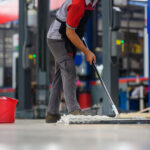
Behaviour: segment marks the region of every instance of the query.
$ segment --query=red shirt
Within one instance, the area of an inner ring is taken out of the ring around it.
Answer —
[[[93,10],[96,5],[96,2],[94,6],[93,7],[91,3],[90,2],[87,6],[86,4],[86,0],[72,0],[72,1],[71,5],[68,6],[67,11],[68,11],[67,16],[66,23],[68,27],[73,28],[77,28],[80,22],[80,21],[84,14],[85,10]]]
[[[57,18],[63,22],[66,22],[66,24],[69,28],[76,29],[78,26],[82,17],[83,17],[85,10],[93,10],[96,5],[96,4],[98,0],[93,0],[92,4],[91,1],[92,0],[66,0],[63,4],[59,9],[56,14],[56,18]],[[47,36],[47,38],[52,39],[62,39],[60,34],[59,31],[61,24],[59,21],[55,20],[54,20],[49,29]]]

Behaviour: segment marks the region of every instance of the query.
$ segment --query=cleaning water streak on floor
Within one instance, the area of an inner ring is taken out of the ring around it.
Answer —
[[[44,120],[16,120],[15,124],[0,124],[0,150],[150,150],[150,125],[66,125],[46,124]]]

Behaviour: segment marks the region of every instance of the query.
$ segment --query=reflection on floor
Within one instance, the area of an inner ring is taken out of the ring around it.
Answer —
[[[46,124],[44,120],[16,120],[15,124],[0,124],[0,150],[104,150],[150,150],[150,125],[66,125]]]

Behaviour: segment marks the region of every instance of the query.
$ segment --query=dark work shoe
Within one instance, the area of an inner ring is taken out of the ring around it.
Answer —
[[[46,119],[46,123],[56,123],[61,117],[61,116],[57,114],[53,114],[47,113]]]
[[[87,115],[87,114],[78,109],[78,110],[73,111],[68,114],[72,115]]]

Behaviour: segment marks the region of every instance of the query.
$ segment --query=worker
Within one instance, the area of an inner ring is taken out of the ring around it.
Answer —
[[[53,54],[55,61],[55,73],[52,85],[48,107],[46,119],[47,124],[48,123],[53,123],[57,122],[60,118],[59,111],[59,107],[61,96],[62,89],[64,91],[64,95],[68,112],[69,114],[76,115],[84,115],[84,114],[81,110],[76,97],[76,74],[74,61],[74,57],[77,49],[81,50],[86,56],[86,60],[92,65],[92,61],[96,62],[96,58],[93,52],[92,52],[87,48],[82,40],[84,36],[86,29],[86,25],[91,14],[97,3],[97,0],[66,0],[59,9],[56,14],[56,18],[51,25],[48,32],[47,37],[47,42],[52,54]]]

